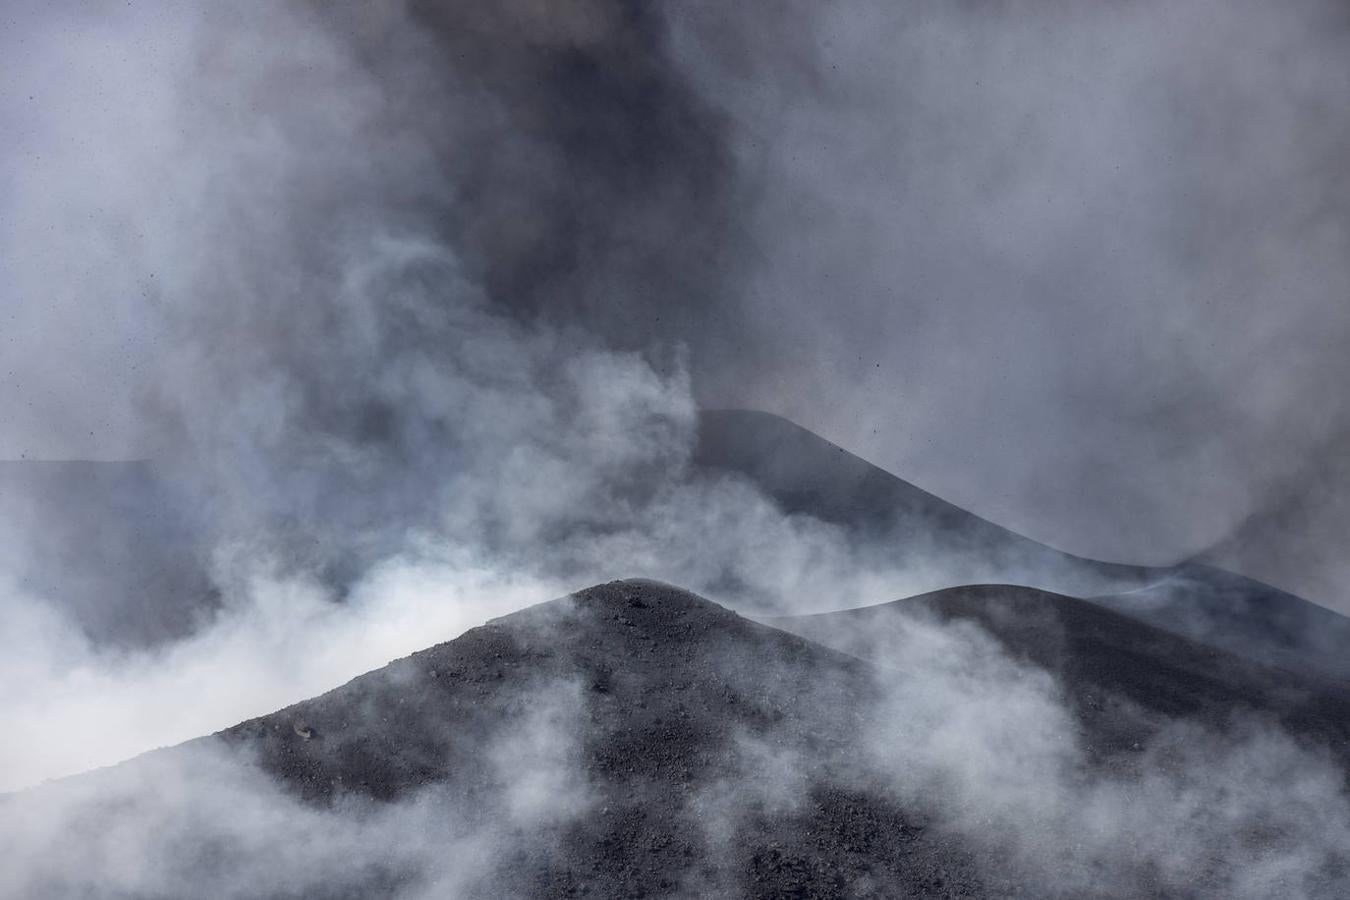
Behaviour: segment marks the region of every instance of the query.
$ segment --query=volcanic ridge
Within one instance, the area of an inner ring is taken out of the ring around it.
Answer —
[[[1044,668],[1074,687],[1075,727],[1063,740],[1093,747],[1083,766],[1138,774],[1137,750],[1170,721],[1199,721],[1218,730],[1237,712],[1281,717],[1309,739],[1346,746],[1347,698],[1071,598],[1001,586],[961,589],[870,609],[778,621],[812,639],[756,622],[667,584],[630,580],[609,583],[503,617],[314,698],[211,736],[6,799],[7,815],[33,815],[34,805],[68,808],[99,850],[112,855],[150,821],[159,839],[175,834],[173,869],[189,873],[200,896],[513,896],[1002,897],[1057,894],[1042,874],[952,820],[903,785],[908,772],[889,768],[882,733],[903,710],[887,694],[906,679],[881,653],[927,617],[975,621],[1034,670]],[[413,852],[397,842],[318,869],[297,864],[280,880],[247,841],[204,822],[195,796],[216,790],[221,760],[276,788],[285,805],[316,818],[283,828],[299,856],[326,816],[378,827],[394,810],[417,821],[417,835],[435,848],[475,847],[466,857]],[[92,883],[98,859],[75,866],[29,866],[15,896],[166,896],[173,881],[148,881],[144,894]],[[1099,885],[1095,896],[1167,896],[1143,867],[1114,884]],[[1197,889],[1224,885],[1222,871],[1192,872]]]
[[[784,420],[755,412],[705,412],[690,476],[750,480],[786,512],[828,521],[858,542],[903,550],[914,539],[972,577],[1035,573],[1045,584],[973,583],[860,609],[792,616],[756,611],[757,621],[672,585],[644,580],[614,581],[502,617],[303,702],[176,747],[0,799],[1,837],[0,896],[232,897],[503,896],[1003,897],[1346,896],[1350,883],[1341,801],[1350,773],[1350,685],[1342,652],[1350,624],[1335,613],[1241,576],[1193,563],[1153,569],[1081,559],[1027,539],[938,499]],[[96,480],[119,496],[143,496],[148,519],[176,521],[163,492],[129,490],[152,480],[141,465]],[[189,566],[174,577],[195,586]]]

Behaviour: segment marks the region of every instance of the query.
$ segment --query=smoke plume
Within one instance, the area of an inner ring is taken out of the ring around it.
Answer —
[[[746,607],[845,608],[950,583],[917,534],[908,547],[854,545],[839,527],[779,509],[746,481],[690,469],[699,405],[751,405],[784,413],[960,503],[1072,552],[1166,563],[1218,546],[1247,569],[1345,609],[1340,591],[1346,316],[1346,19],[1331,2],[1067,5],[753,3],[655,6],[611,0],[87,5],[19,0],[0,32],[0,330],[0,456],[16,459],[147,460],[173,514],[150,541],[203,576],[164,575],[169,605],[107,610],[94,583],[72,600],[24,572],[66,530],[113,570],[141,551],[144,533],[79,527],[78,500],[53,511],[7,480],[0,536],[0,717],[19,739],[0,750],[0,789],[14,789],[117,761],[275,709],[524,604],[631,571],[666,579]],[[862,776],[936,816],[1061,893],[1088,892],[1094,877],[1147,878],[1179,890],[1199,866],[1228,897],[1314,890],[1350,830],[1335,766],[1265,723],[1238,743],[1192,734],[1142,751],[1176,765],[1141,784],[1083,772],[1056,684],[964,634],[919,625],[913,655],[932,670],[886,686],[895,729],[872,734]],[[99,780],[57,785],[62,800],[31,826],[3,825],[27,867],[7,875],[12,893],[60,874],[69,857],[50,853],[90,804],[141,803],[145,830],[116,848],[76,834],[106,885],[151,895],[181,892],[173,847],[154,843],[190,796],[202,842],[273,853],[288,889],[304,893],[336,867],[428,864],[420,817],[442,815],[432,798],[378,810],[310,810],[280,796],[237,760],[210,760],[148,788],[150,758]],[[586,812],[585,781],[539,747],[567,746],[568,692],[489,750],[532,762],[503,802],[531,824]],[[747,738],[745,770],[772,773],[756,803],[791,805],[803,763]],[[1239,867],[1247,830],[1274,815],[1288,849]],[[427,889],[475,877],[484,849],[467,835]],[[1009,757],[954,751],[1012,745]],[[293,858],[274,837],[302,834]],[[109,640],[124,625],[147,640]]]

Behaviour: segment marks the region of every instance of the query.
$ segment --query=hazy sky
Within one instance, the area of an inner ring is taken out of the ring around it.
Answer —
[[[807,515],[786,515],[743,478],[689,470],[699,404],[777,411],[961,506],[1070,552],[1164,564],[1198,552],[1350,612],[1350,399],[1350,10],[1331,0],[1081,2],[458,0],[6,0],[0,12],[0,459],[154,459],[129,467],[6,467],[0,490],[0,725],[0,792],[86,771],[266,714],[499,615],[607,579],[637,575],[673,581],[729,604],[810,612],[872,604],[964,581],[918,529],[872,541]],[[1179,889],[1213,866],[1236,896],[1269,897],[1339,861],[1350,824],[1339,768],[1262,720],[1219,740],[1179,721],[1137,756],[1153,774],[1128,783],[1087,774],[1064,699],[1083,693],[1004,655],[983,631],[917,618],[898,633],[871,745],[882,789],[907,802],[936,785],[939,829],[968,830],[991,860],[1026,850],[1067,896],[1140,866]],[[129,766],[32,795],[42,809],[1,818],[0,893],[67,877],[171,896],[205,889],[183,848],[244,848],[261,883],[230,877],[225,891],[314,884],[394,857],[454,869],[502,848],[425,842],[448,814],[430,793],[371,817],[297,806],[257,773],[197,748],[160,768]],[[585,686],[568,686],[510,741],[485,746],[538,821],[573,803],[565,757]],[[692,807],[720,847],[718,804],[804,802],[797,773],[819,769],[771,742],[745,748],[747,777]],[[1003,579],[1035,584],[1045,563],[975,548]],[[117,829],[87,828],[93,808],[117,810]],[[1253,853],[1253,833],[1288,837]]]
[[[1163,563],[1209,547],[1252,516],[1278,506],[1283,521],[1242,552],[1255,574],[1280,571],[1326,601],[1339,583],[1345,481],[1335,471],[1350,423],[1346,149],[1350,133],[1350,36],[1339,4],[1258,2],[683,4],[656,14],[606,2],[545,4],[517,0],[476,9],[444,4],[236,4],[209,12],[176,4],[8,3],[0,34],[0,416],[0,455],[117,457],[218,451],[222,403],[248,409],[249,429],[290,428],[376,443],[402,414],[370,391],[368,360],[429,339],[414,327],[383,331],[381,349],[362,346],[333,264],[373,220],[388,234],[434,233],[483,304],[619,350],[649,350],[662,369],[686,346],[695,395],[709,404],[757,406],[784,413],[915,482],[997,521],[1074,552]]]

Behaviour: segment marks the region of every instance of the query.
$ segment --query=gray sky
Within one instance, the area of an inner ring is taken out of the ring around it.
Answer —
[[[332,263],[364,223],[378,221],[387,233],[430,227],[454,253],[453,268],[490,306],[618,350],[687,346],[695,393],[713,405],[754,405],[786,414],[934,492],[1013,528],[1077,553],[1147,562],[1172,561],[1223,540],[1241,522],[1246,538],[1238,561],[1335,605],[1343,532],[1350,526],[1335,462],[1350,428],[1346,141],[1350,139],[1350,37],[1337,3],[701,4],[673,7],[669,21],[606,2],[539,5],[524,0],[471,10],[434,4],[233,4],[227,11],[140,4],[8,3],[0,34],[0,456],[210,455],[275,427],[368,448],[424,420],[365,387],[388,371],[376,359],[426,349],[427,331],[384,327],[387,310],[363,311],[390,344],[363,344],[370,330],[332,299],[341,293]],[[265,470],[315,444],[250,439],[248,458]],[[1279,508],[1280,528],[1259,525],[1266,510]]]
[[[1068,550],[1161,563],[1207,547],[1242,519],[1297,492],[1297,506],[1347,489],[1320,461],[1340,455],[1349,412],[1342,389],[1350,375],[1347,229],[1350,67],[1346,12],[1333,4],[831,4],[798,33],[799,19],[758,31],[742,6],[721,32],[749,36],[730,46],[690,41],[707,89],[735,111],[737,144],[752,191],[756,264],[744,290],[766,366],[725,394],[784,412],[943,496]],[[1340,557],[1345,526],[1322,518],[1317,533],[1266,534],[1330,566]]]

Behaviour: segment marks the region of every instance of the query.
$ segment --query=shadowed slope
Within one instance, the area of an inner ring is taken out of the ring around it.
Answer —
[[[684,591],[651,582],[623,580],[507,616],[315,698],[196,741],[0,801],[0,896],[245,897],[753,896],[758,897],[1233,897],[1234,887],[1272,870],[1284,896],[1344,897],[1335,780],[1342,776],[1275,739],[1253,745],[1270,767],[1312,778],[1308,792],[1285,797],[1266,775],[1255,801],[1234,796],[1233,766],[1250,771],[1246,738],[1187,731],[1202,757],[1132,752],[1162,719],[1200,728],[1248,708],[1323,723],[1310,690],[1090,605],[1038,592],[982,588],[919,599],[946,637],[969,637],[959,619],[989,626],[1023,662],[1010,661],[995,647],[930,635],[930,649],[964,647],[948,665],[881,666],[744,618]],[[1081,764],[1071,718],[1061,714],[1038,664],[1058,672],[1067,690],[1116,729],[1082,728],[1097,743]],[[891,606],[798,619],[794,628],[855,621],[882,642],[907,608]],[[1099,812],[1125,804],[1144,813],[1101,821]],[[1206,813],[1221,802],[1227,809],[1217,822]]]
[[[881,797],[862,793],[844,777],[868,699],[876,693],[869,666],[858,660],[748,620],[691,594],[653,582],[610,583],[500,619],[354,680],[337,690],[212,736],[28,794],[36,799],[135,769],[154,774],[183,761],[194,770],[221,751],[250,760],[299,808],[333,811],[347,821],[378,821],[389,808],[417,823],[417,833],[360,865],[345,861],[303,883],[294,896],[369,896],[397,890],[441,896],[840,896],[985,896],[967,853],[952,837],[928,832],[921,820]],[[157,831],[194,828],[195,784],[172,789],[167,811],[136,796],[81,816],[82,827],[107,828],[109,847],[134,841],[138,815],[152,820]],[[195,871],[194,894],[207,897],[216,877],[277,890],[276,872],[258,871],[228,835],[200,843],[178,841],[174,865]],[[82,870],[53,867],[33,889],[80,894]],[[769,761],[789,753],[806,769],[778,775]],[[429,840],[433,862],[405,850]],[[265,820],[296,817],[268,809]],[[313,837],[297,830],[293,839],[304,844]],[[443,857],[456,871],[435,871]]]
[[[808,515],[846,528],[858,543],[890,542],[899,554],[912,548],[926,563],[947,570],[954,582],[1033,579],[1074,593],[1145,584],[1158,570],[1075,557],[1010,531],[914,486],[781,417],[752,410],[711,410],[700,413],[696,465],[736,473],[752,481],[786,512]]]
[[[1093,596],[1096,602],[1142,621],[1264,663],[1298,669],[1319,676],[1350,678],[1350,619],[1262,583],[1209,566],[1188,563],[1166,568],[1135,567],[1084,559],[1050,548],[993,524],[912,485],[780,417],[755,411],[721,410],[702,413],[696,462],[705,467],[736,472],[758,485],[786,511],[809,515],[843,526],[857,542],[877,542],[894,547],[899,556],[909,553],[913,563],[945,574],[946,586],[985,582],[1015,583],[1077,596]]]
[[[1144,745],[1169,720],[1182,719],[1224,729],[1235,714],[1252,713],[1276,718],[1292,732],[1332,749],[1350,764],[1350,692],[1343,685],[1260,665],[1237,655],[1180,636],[1087,601],[1030,588],[1007,585],[974,585],[948,589],[862,609],[768,620],[773,624],[821,643],[880,663],[894,662],[915,622],[931,617],[942,623],[968,622],[979,626],[995,637],[1006,651],[1054,674],[1088,739],[1088,745],[1100,756]]]
[[[1350,618],[1281,590],[1246,577],[1206,565],[1184,563],[1140,589],[1092,598],[1097,602],[1122,613],[1267,664],[1343,680],[1350,680]]]
[[[1213,567],[1191,564],[1163,569],[1126,566],[1078,558],[1022,537],[929,494],[779,417],[757,412],[725,410],[702,413],[695,463],[705,471],[732,472],[755,483],[786,512],[813,516],[842,527],[857,547],[875,548],[935,587],[984,582],[1018,583],[1096,599],[1098,603],[1157,626],[1262,662],[1340,678],[1350,678],[1350,619],[1266,585]],[[162,483],[148,463],[20,463],[0,463],[0,521],[7,532],[0,544],[0,568],[24,589],[66,613],[96,642],[148,647],[185,635],[216,606],[205,570],[203,529],[183,500]],[[303,564],[305,531],[284,549]]]

